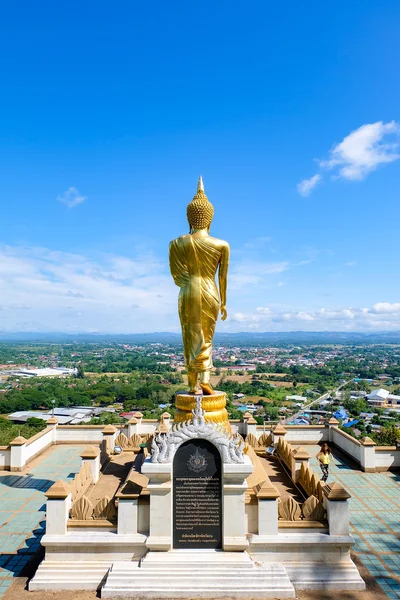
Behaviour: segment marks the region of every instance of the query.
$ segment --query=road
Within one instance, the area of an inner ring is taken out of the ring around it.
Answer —
[[[335,394],[342,389],[345,385],[352,380],[348,380],[339,385],[337,388],[322,395],[308,404],[303,406],[297,413],[288,417],[282,421],[282,425],[287,424],[297,418],[313,405],[322,401]]]

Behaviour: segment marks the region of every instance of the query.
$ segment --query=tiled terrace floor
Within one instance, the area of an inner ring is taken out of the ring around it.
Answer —
[[[364,473],[352,467],[340,456],[334,450],[334,460],[331,464],[329,482],[336,480],[351,494],[350,505],[350,516],[351,532],[356,542],[353,550],[390,599],[400,599],[400,475],[392,473]],[[315,473],[321,475],[316,455],[319,450],[319,446],[306,446],[307,451],[313,456],[310,463]]]
[[[44,532],[45,498],[44,494],[51,485],[58,479],[69,480],[79,469],[82,446],[58,446],[52,448],[32,463],[32,467],[23,475],[0,472],[0,599],[13,582],[13,578],[18,577],[39,549],[41,538]]]

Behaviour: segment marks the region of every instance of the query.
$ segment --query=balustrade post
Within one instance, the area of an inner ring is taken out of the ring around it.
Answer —
[[[361,454],[360,459],[361,467],[362,471],[367,472],[375,472],[376,463],[375,460],[375,448],[376,444],[370,437],[365,437],[361,442]]]
[[[21,436],[19,436],[10,442],[10,471],[17,472],[22,471],[25,466],[25,461],[26,439]]]
[[[65,535],[67,532],[67,526],[72,500],[71,492],[68,486],[62,480],[58,480],[50,487],[46,494],[47,499],[46,510],[46,535]]]
[[[146,488],[148,484],[148,478],[143,474],[136,472],[132,472],[121,490],[117,495],[118,503],[118,519],[117,530],[118,534],[131,535],[136,535],[138,532],[138,500],[143,488]]]
[[[162,417],[167,428],[169,430],[171,426],[171,414],[167,412],[164,412],[162,415]]]
[[[52,443],[55,444],[57,440],[57,431],[58,419],[55,417],[50,417],[52,418],[48,419],[46,423],[48,427],[49,426],[52,427],[53,431],[52,432]]]
[[[88,446],[81,455],[82,465],[86,463],[89,465],[90,471],[94,484],[98,482],[100,473],[100,452],[99,448],[96,448],[92,446]]]
[[[253,487],[256,493],[258,502],[258,535],[278,535],[278,499],[280,495],[276,487],[272,485],[270,481],[266,481]]]
[[[142,424],[143,414],[140,412],[135,412],[133,415],[133,417],[137,419],[137,428],[136,433],[141,434],[142,432]]]
[[[278,424],[272,429],[271,434],[272,432],[274,446],[276,446],[279,441],[280,438],[284,439],[284,437],[287,433],[287,430],[280,424]]]
[[[329,435],[328,437],[330,442],[332,443],[333,439],[333,428],[338,426],[339,422],[336,418],[332,417],[331,417],[328,422],[329,431]]]
[[[107,448],[109,452],[113,452],[115,443],[116,433],[117,431],[115,427],[111,425],[106,425],[102,431],[103,437],[107,442]]]
[[[257,431],[256,432],[257,422],[252,415],[247,419],[246,424],[246,435],[251,434],[257,437],[256,435]]]
[[[309,459],[312,457],[305,450],[302,446],[300,446],[292,451],[292,462],[291,475],[293,482],[297,483],[300,477],[301,467],[303,463],[307,466],[309,465]]]
[[[349,535],[349,508],[348,499],[352,496],[338,483],[334,481],[331,485],[325,484],[323,491],[324,496],[323,503],[326,510],[329,527],[329,535]]]
[[[132,436],[133,435],[138,433],[138,420],[134,417],[132,417],[128,422],[128,434],[127,436],[129,440]]]

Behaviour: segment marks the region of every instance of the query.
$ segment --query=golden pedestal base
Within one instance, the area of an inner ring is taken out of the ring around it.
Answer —
[[[226,408],[226,392],[213,391],[215,392],[211,395],[202,395],[202,409],[205,410],[205,420],[208,421],[223,424],[230,432],[230,426],[228,418],[228,414]],[[177,392],[175,395],[175,403],[176,407],[174,419],[174,423],[178,423],[190,420],[193,416],[192,412],[196,407],[196,401],[199,396],[200,395],[187,392]]]

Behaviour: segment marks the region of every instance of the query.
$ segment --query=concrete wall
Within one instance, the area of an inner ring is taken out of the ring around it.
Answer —
[[[287,433],[285,436],[285,440],[289,443],[302,445],[307,444],[315,445],[329,440],[329,429],[323,425],[283,425]],[[271,425],[265,426],[257,425],[256,427],[255,434],[258,440],[264,433],[269,434],[271,430]],[[239,423],[239,433],[246,433],[246,423]]]
[[[146,498],[140,498],[138,502],[138,516],[137,529],[139,534],[149,535],[150,527],[150,498],[148,497]]]
[[[384,471],[395,468],[400,468],[400,450],[395,447],[383,447],[375,446],[375,471]]]
[[[39,454],[46,448],[52,444],[54,435],[53,432],[53,427],[48,427],[29,439],[26,444],[24,455],[25,463],[33,457]]]
[[[103,436],[102,432],[104,428],[104,425],[61,425],[57,427],[57,434],[56,439],[57,443],[72,443],[76,442],[89,443],[101,443]],[[144,420],[140,425],[139,432],[140,434],[151,433],[158,427],[158,420]],[[113,426],[117,429],[116,437],[121,433],[128,437],[128,425],[117,425],[119,424]]]
[[[288,443],[309,444],[315,445],[329,440],[329,429],[322,425],[283,425],[287,432],[285,439]]]
[[[158,420],[153,420],[147,419],[142,421],[140,425],[139,432],[141,434],[145,434],[147,433],[152,434],[157,427],[158,425]]]
[[[357,463],[361,463],[361,459],[362,449],[361,443],[336,427],[331,428],[331,442],[332,442],[345,453],[355,460]]]
[[[247,532],[251,534],[258,534],[258,505],[254,503],[254,504],[247,503],[245,507],[245,510],[247,522]]]
[[[72,443],[76,442],[91,443],[95,442],[100,443],[103,438],[102,430],[104,429],[104,425],[67,425],[63,426],[59,425],[57,428],[57,432],[56,439],[57,443],[61,443],[65,442]]]

